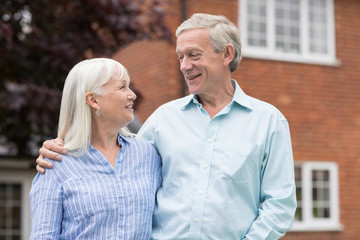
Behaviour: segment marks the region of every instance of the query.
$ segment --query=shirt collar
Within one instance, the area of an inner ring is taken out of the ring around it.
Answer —
[[[118,142],[119,146],[124,145],[122,144],[127,143],[130,141],[126,138],[128,137],[125,137],[120,134],[118,136]]]
[[[231,81],[233,86],[235,89],[235,90],[232,101],[230,104],[231,105],[235,102],[242,106],[251,110],[252,110],[252,106],[250,102],[248,97],[240,87],[237,82],[233,79]],[[197,105],[201,105],[200,104],[198,100],[198,96],[195,94],[191,94],[186,97],[185,97],[183,102],[181,106],[181,109],[184,110],[188,107],[193,104]]]
[[[117,140],[119,146],[121,146],[129,142],[129,140],[125,137],[120,134],[119,133]],[[94,149],[94,148],[90,143],[90,141],[88,141],[88,145],[90,149]]]
[[[233,79],[231,80],[232,84],[235,88],[235,90],[232,102],[235,102],[242,106],[251,110],[252,110],[252,106],[249,100],[249,98],[240,87],[237,82]]]

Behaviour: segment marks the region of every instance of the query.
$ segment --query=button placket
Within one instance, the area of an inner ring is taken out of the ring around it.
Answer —
[[[219,120],[213,118],[208,125],[207,136],[205,139],[204,143],[202,159],[201,163],[199,167],[199,172],[198,179],[196,184],[192,209],[192,217],[193,221],[190,222],[190,231],[189,233],[190,239],[199,239],[201,234],[201,227],[203,219],[204,212],[207,193],[207,189],[210,177],[211,164],[215,145],[215,141],[217,133],[219,126]]]

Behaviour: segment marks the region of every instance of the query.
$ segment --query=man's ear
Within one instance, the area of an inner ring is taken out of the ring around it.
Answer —
[[[96,110],[99,108],[99,105],[96,94],[92,92],[87,92],[86,95],[86,103],[92,108]]]
[[[227,44],[225,48],[223,53],[224,55],[224,64],[229,65],[232,60],[233,60],[235,51],[234,48],[235,47],[231,44]]]

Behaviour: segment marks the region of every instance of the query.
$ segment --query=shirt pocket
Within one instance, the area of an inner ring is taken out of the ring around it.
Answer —
[[[222,147],[223,151],[220,153],[219,170],[223,177],[235,182],[248,182],[253,181],[256,176],[260,178],[261,156],[260,149],[259,145],[253,143],[237,142],[233,142],[226,144]]]
[[[110,213],[114,214],[117,210],[116,203],[116,196],[114,186],[111,180],[102,178],[98,177],[89,177],[70,180],[64,186],[64,219],[78,224],[87,221],[100,221]]]

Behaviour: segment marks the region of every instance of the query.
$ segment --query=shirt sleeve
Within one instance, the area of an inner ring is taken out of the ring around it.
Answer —
[[[261,170],[261,185],[259,213],[257,219],[254,221],[245,238],[250,240],[261,239],[265,240],[278,239],[284,235],[292,226],[296,207],[296,190],[294,176],[294,166],[290,134],[288,124],[285,118],[277,120],[275,131],[272,131],[267,141],[266,151]]]
[[[161,159],[160,155],[157,154],[156,159],[157,157],[157,162],[159,163],[157,168],[156,169],[156,178],[157,180],[156,189],[159,189],[162,185],[162,166]]]
[[[32,187],[30,191],[31,215],[32,224],[31,225],[31,233],[30,240],[35,239],[37,240],[42,239],[60,239],[62,217],[63,219],[62,193],[62,189],[55,179],[51,170],[42,175],[38,173],[33,180]]]
[[[154,121],[155,116],[154,112],[146,121],[142,126],[137,135],[139,137],[143,139],[152,144],[152,145],[156,151],[155,152],[155,161],[156,165],[155,169],[156,185],[156,189],[160,188],[162,184],[162,161],[161,157],[158,152],[158,149],[156,144],[155,135],[155,125],[153,124],[157,121]]]
[[[158,150],[155,138],[156,138],[155,133],[155,115],[157,111],[155,111],[145,122],[140,129],[137,135],[137,137],[144,139],[153,145],[157,152]]]

